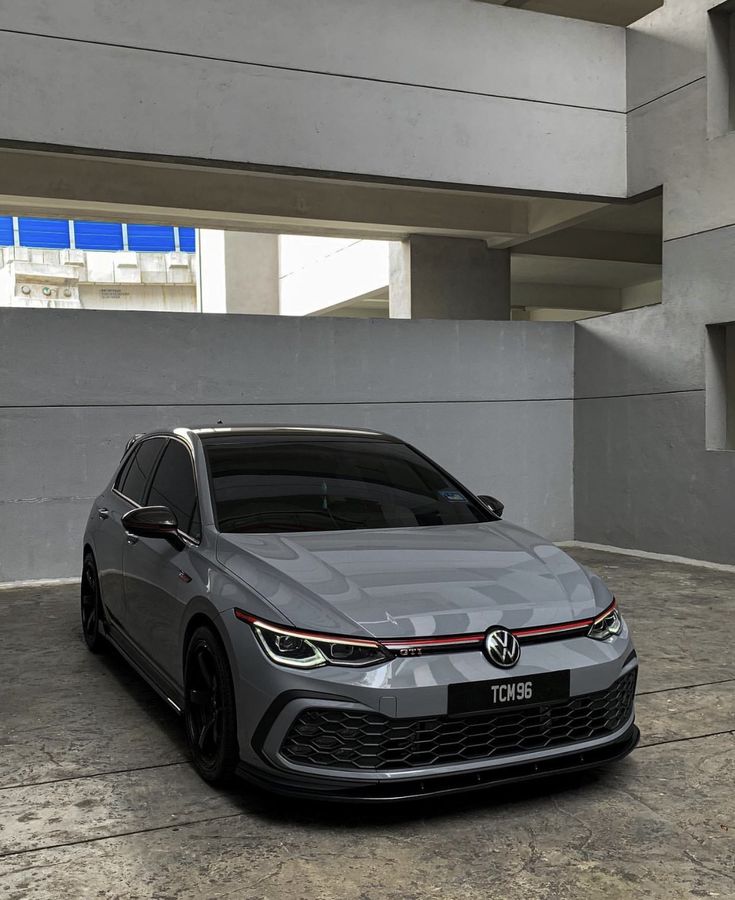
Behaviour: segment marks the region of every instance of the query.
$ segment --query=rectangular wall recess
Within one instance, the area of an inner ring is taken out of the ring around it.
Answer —
[[[708,130],[708,136],[712,138],[721,136],[735,130],[735,0],[727,0],[710,11],[707,56]]]
[[[735,450],[735,322],[712,324],[707,326],[706,366],[706,440],[707,450]]]

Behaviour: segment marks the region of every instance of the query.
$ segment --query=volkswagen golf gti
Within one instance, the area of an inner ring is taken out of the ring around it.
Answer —
[[[92,652],[112,644],[183,718],[193,764],[204,779],[216,784],[238,775],[271,790],[297,796],[384,801],[467,790],[598,766],[626,756],[638,742],[634,701],[638,662],[626,624],[606,584],[548,541],[502,520],[503,504],[491,497],[475,495],[421,452],[395,437],[367,430],[270,426],[179,428],[133,437],[107,489],[94,501],[84,539],[81,609],[84,638]]]

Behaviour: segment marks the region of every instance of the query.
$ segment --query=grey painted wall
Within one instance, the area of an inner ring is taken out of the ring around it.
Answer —
[[[126,3],[88,0],[0,0],[0,81],[0,140],[78,147],[352,174],[621,197],[626,195],[624,29],[506,9],[469,0],[311,0],[226,0],[208,4],[191,0],[130,0]]]
[[[628,30],[629,103],[637,109],[629,116],[629,180],[632,191],[664,186],[663,304],[586,321],[577,325],[576,354],[575,465],[575,522],[577,539],[729,563],[735,562],[735,452],[707,449],[707,325],[735,320],[735,133],[708,138],[708,83],[711,72],[706,50],[709,0],[667,0],[666,5]]]
[[[192,0],[126,4],[75,0],[0,2],[4,31],[0,31],[0,139],[179,155],[395,178],[626,196],[664,186],[663,304],[583,322],[576,327],[576,374],[572,391],[573,327],[524,323],[240,320],[236,323],[205,317],[99,319],[100,313],[2,312],[0,500],[4,526],[0,579],[69,573],[83,511],[131,431],[187,418],[258,418],[363,424],[392,429],[419,443],[478,490],[496,491],[508,501],[510,517],[559,539],[572,534],[572,405],[577,406],[574,428],[576,538],[733,563],[734,452],[706,449],[706,325],[735,321],[735,132],[721,134],[721,74],[707,50],[710,10],[718,0],[672,0],[626,31],[460,0],[321,0],[314,4],[228,1],[204,8]],[[36,82],[33,104],[17,102]]]
[[[0,0],[3,27],[35,34],[136,47],[155,52],[179,52],[258,65],[319,72],[483,93],[491,86],[494,95],[602,109],[625,110],[625,79],[616,66],[625,58],[624,30],[601,25],[479,5],[475,0],[385,0],[315,0],[307,5],[301,0],[223,0],[207,3],[196,0],[148,0],[121,4],[115,0]]]
[[[81,530],[93,498],[107,481],[130,434],[166,425],[257,421],[365,426],[395,433],[418,445],[478,492],[494,493],[507,503],[508,518],[558,540],[572,537],[573,325],[563,323],[479,322],[318,319],[154,313],[3,309],[0,318],[0,581],[70,576],[78,573]]]

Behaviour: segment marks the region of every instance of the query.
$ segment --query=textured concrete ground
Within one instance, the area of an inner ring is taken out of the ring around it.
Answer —
[[[382,809],[312,806],[269,797],[245,787],[233,792],[214,791],[199,780],[187,763],[179,720],[154,693],[113,654],[101,659],[84,650],[77,619],[77,596],[74,587],[0,592],[0,897],[15,900],[46,898],[277,898],[281,900],[397,900],[451,898],[492,900],[714,897],[735,897],[735,575],[589,551],[575,551],[575,556],[600,571],[614,589],[635,632],[642,666],[637,707],[643,742],[631,758],[603,772],[446,800]]]

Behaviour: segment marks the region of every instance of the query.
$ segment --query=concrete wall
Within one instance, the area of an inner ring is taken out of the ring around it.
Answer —
[[[316,0],[258,0],[115,2],[109,0],[0,0],[0,141],[177,157],[377,180],[494,187],[620,197],[664,187],[663,304],[588,320],[576,326],[575,505],[577,539],[733,562],[732,511],[735,500],[734,452],[707,449],[707,325],[735,322],[735,134],[723,105],[725,76],[713,46],[708,12],[716,0],[672,0],[627,31],[462,0]],[[508,501],[509,516],[560,539],[571,535],[572,326],[560,324],[235,319],[102,313],[3,311],[0,324],[2,579],[67,574],[75,569],[78,522],[130,432],[183,418],[302,419],[372,425],[400,432],[421,445],[479,490],[495,491]],[[386,200],[377,200],[369,221],[388,220]],[[308,197],[298,194],[291,215],[308,215]],[[165,165],[148,177],[168,185]],[[173,190],[160,205],[175,207],[181,196]],[[48,188],[64,199],[65,180]],[[122,370],[118,347],[127,349],[127,366]]]
[[[223,422],[299,422],[373,427],[401,435],[430,454],[478,492],[494,493],[506,502],[508,518],[559,540],[572,537],[572,430],[573,326],[568,324],[320,319],[151,313],[1,309],[0,326],[0,581],[76,575],[79,569],[81,532],[92,500],[108,480],[130,434],[166,425]]]
[[[115,2],[111,0],[0,0],[0,117],[0,140],[245,164],[356,175],[621,197],[626,194],[625,139],[624,30],[462,0],[313,0],[220,0],[216,3],[182,0]]]
[[[707,8],[716,5],[695,0],[667,0],[666,5],[629,30],[628,62],[629,70],[629,177],[632,191],[664,185],[663,305],[594,319],[577,325],[576,358],[575,473],[576,535],[578,539],[731,563],[735,560],[732,511],[735,506],[735,452],[707,450],[707,324],[735,321],[735,134],[711,135],[708,114]]]

